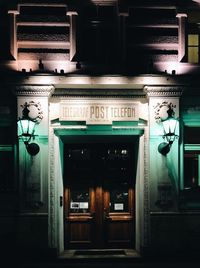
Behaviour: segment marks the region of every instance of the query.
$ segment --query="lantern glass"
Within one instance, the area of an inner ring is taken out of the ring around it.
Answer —
[[[32,121],[27,119],[22,119],[17,122],[18,126],[18,136],[22,136],[24,139],[29,140],[33,134],[34,132],[35,124],[36,123]]]
[[[166,136],[174,136],[175,134],[176,127],[177,123],[177,120],[175,118],[171,117],[167,118],[165,121],[161,122],[163,123],[164,132]]]

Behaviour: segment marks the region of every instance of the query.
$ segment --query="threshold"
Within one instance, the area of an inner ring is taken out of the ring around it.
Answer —
[[[59,259],[99,259],[103,258],[103,259],[107,258],[108,259],[112,258],[121,259],[137,258],[135,259],[141,258],[141,256],[136,250],[130,249],[78,249],[76,250],[65,250],[59,257]]]

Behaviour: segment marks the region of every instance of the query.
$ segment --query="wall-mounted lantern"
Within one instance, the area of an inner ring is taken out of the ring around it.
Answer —
[[[178,122],[176,118],[174,118],[174,111],[171,106],[169,104],[167,112],[168,116],[166,119],[162,120],[161,121],[162,126],[164,134],[163,133],[163,137],[166,141],[159,144],[158,148],[159,154],[160,152],[163,156],[164,155],[168,154],[173,143],[176,137],[179,137],[175,134],[177,123]]]
[[[26,147],[27,151],[30,155],[36,155],[40,150],[40,148],[38,144],[34,143],[30,143],[31,139],[35,137],[34,133],[35,129],[36,122],[30,119],[29,115],[28,115],[30,111],[28,108],[28,104],[26,102],[23,106],[22,117],[21,119],[20,117],[17,123],[18,127],[18,137],[21,137]]]

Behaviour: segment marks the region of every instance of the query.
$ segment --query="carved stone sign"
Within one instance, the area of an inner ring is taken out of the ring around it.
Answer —
[[[138,106],[138,102],[133,102],[129,100],[121,100],[115,99],[117,100],[75,100],[61,101],[60,106],[60,114],[59,121],[86,121],[86,124],[112,124],[113,121],[138,121],[139,117]]]

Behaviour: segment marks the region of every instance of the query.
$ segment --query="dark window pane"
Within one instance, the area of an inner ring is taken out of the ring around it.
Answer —
[[[184,130],[184,143],[187,144],[200,144],[200,128],[198,127],[185,127]]]
[[[10,190],[14,188],[14,161],[13,152],[12,150],[10,151],[0,151],[0,190]]]
[[[120,184],[116,189],[116,187],[110,190],[110,212],[128,212],[128,188],[126,184]]]
[[[13,144],[13,131],[12,127],[8,126],[4,126],[3,128],[1,125],[0,130],[0,143],[1,145],[8,144]]]
[[[77,189],[78,187],[78,185],[76,189],[71,189],[70,194],[70,212],[73,213],[85,213],[89,212],[89,205],[90,207],[89,200],[90,202],[89,188],[81,188]]]
[[[200,154],[200,152],[190,151],[186,151],[184,155],[184,187],[187,188],[198,186],[198,154]]]

